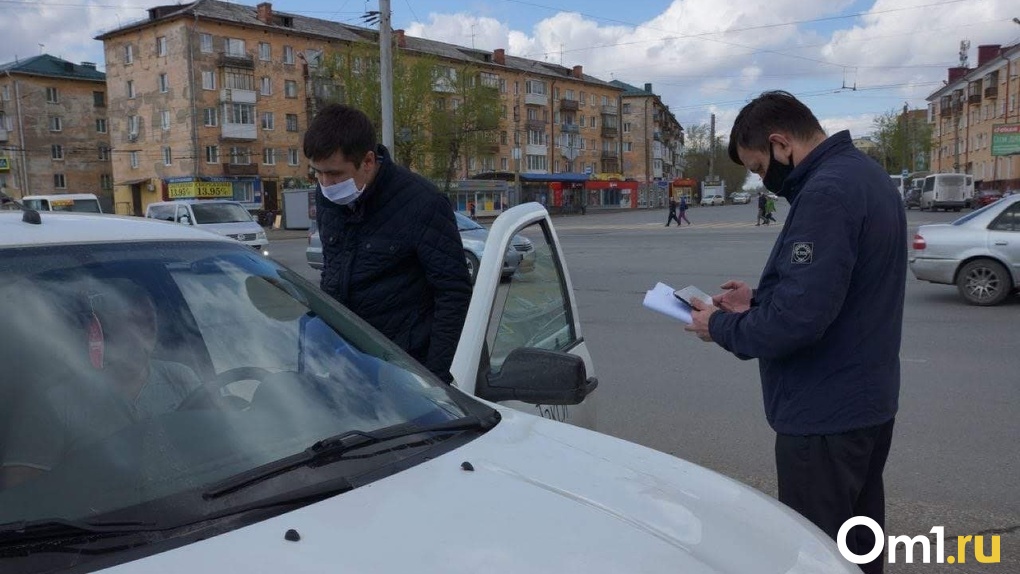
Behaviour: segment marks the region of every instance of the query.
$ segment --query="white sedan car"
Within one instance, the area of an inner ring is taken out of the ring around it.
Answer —
[[[922,225],[915,236],[909,265],[916,278],[934,283],[956,285],[963,300],[975,305],[995,305],[1002,302],[1020,287],[1020,195],[1009,196],[969,214],[949,224]]]
[[[511,208],[492,225],[452,369],[455,385],[444,384],[358,317],[294,273],[235,241],[197,229],[133,218],[0,212],[0,571],[25,573],[66,571],[123,574],[190,572],[447,573],[451,572],[836,573],[860,572],[839,555],[835,543],[801,516],[752,488],[672,456],[586,430],[595,424],[590,397],[596,387],[570,280],[550,218],[541,205]],[[535,269],[501,282],[503,255],[517,233],[529,238],[535,249]]]
[[[706,194],[701,198],[700,205],[703,206],[707,206],[724,205],[725,201],[723,195],[713,194]]]

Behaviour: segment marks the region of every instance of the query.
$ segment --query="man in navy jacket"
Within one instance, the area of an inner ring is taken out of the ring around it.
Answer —
[[[755,291],[735,280],[722,285],[723,293],[696,311],[689,330],[744,359],[758,358],[767,420],[777,434],[775,445],[779,498],[835,538],[842,524],[853,516],[868,516],[884,527],[884,491],[882,475],[890,446],[900,383],[899,358],[907,257],[905,212],[890,179],[881,166],[853,146],[848,131],[827,137],[812,112],[787,92],[766,92],[742,109],[732,129],[729,146],[730,159],[760,175],[766,188],[790,201],[791,208]],[[858,526],[847,537],[848,548],[861,556],[875,547],[871,530]],[[881,556],[864,567],[865,572],[882,572]]]
[[[320,110],[304,136],[304,152],[319,183],[316,218],[323,249],[321,288],[401,347],[443,381],[452,382],[450,368],[464,324],[472,290],[463,247],[450,202],[431,182],[394,163],[385,147],[377,144],[373,125],[362,111],[335,103]]]

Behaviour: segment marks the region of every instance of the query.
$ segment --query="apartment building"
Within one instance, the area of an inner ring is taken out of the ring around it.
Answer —
[[[1004,155],[992,145],[997,132],[1004,141],[1010,133],[1020,133],[1020,43],[1011,46],[983,45],[978,47],[978,62],[975,68],[960,67],[948,68],[948,83],[928,97],[928,120],[933,126],[933,148],[931,154],[931,171],[967,173],[973,175],[977,189],[1020,190],[1020,154]]]
[[[113,184],[105,76],[92,62],[77,64],[46,54],[0,65],[0,191],[15,199],[34,194],[77,193],[92,193],[99,196],[106,209],[111,207]]]
[[[684,141],[683,128],[674,115],[654,91],[651,83],[646,83],[642,89],[619,81],[611,82],[623,90],[621,119],[622,123],[623,169],[628,178],[633,178],[640,182],[669,181],[682,176],[681,158]]]

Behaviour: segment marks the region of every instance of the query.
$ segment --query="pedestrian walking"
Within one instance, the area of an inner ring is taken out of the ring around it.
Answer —
[[[814,114],[802,103],[786,92],[766,92],[743,108],[734,123],[729,141],[729,158],[762,177],[765,188],[790,201],[791,208],[755,291],[739,280],[725,283],[711,306],[694,301],[693,323],[686,328],[706,341],[712,341],[742,359],[758,358],[767,421],[776,432],[775,453],[779,500],[805,516],[834,539],[844,522],[855,516],[867,516],[884,528],[885,516],[883,473],[890,448],[900,385],[900,351],[907,261],[905,212],[897,195],[888,193],[889,177],[880,166],[854,147],[848,130],[827,138]],[[859,526],[850,530],[846,543],[850,551],[864,556],[877,544],[871,529]],[[862,567],[867,574],[882,573],[882,555]]]
[[[476,206],[474,202],[472,201],[473,202],[469,202],[468,206],[469,210],[469,216],[471,220],[476,220]]]
[[[759,192],[757,200],[757,211],[756,226],[760,226],[765,219],[766,213],[767,200],[765,196],[764,192]]]
[[[674,198],[670,197],[668,207],[669,215],[665,226],[668,227],[672,221],[677,221],[678,227],[681,225],[680,221],[677,217],[677,211],[678,203]]]
[[[681,221],[686,221],[690,226],[691,224],[686,215],[689,206],[687,201],[686,196],[681,196],[678,206],[679,217],[677,222],[679,227],[681,225]]]
[[[777,221],[773,215],[776,211],[776,207],[775,202],[773,198],[766,196],[765,217],[765,224],[768,225]]]

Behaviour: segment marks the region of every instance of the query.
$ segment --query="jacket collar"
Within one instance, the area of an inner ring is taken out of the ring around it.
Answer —
[[[785,198],[791,203],[795,200],[805,182],[825,160],[832,156],[854,148],[849,130],[843,130],[829,137],[813,149],[795,168],[785,180],[779,195]]]

